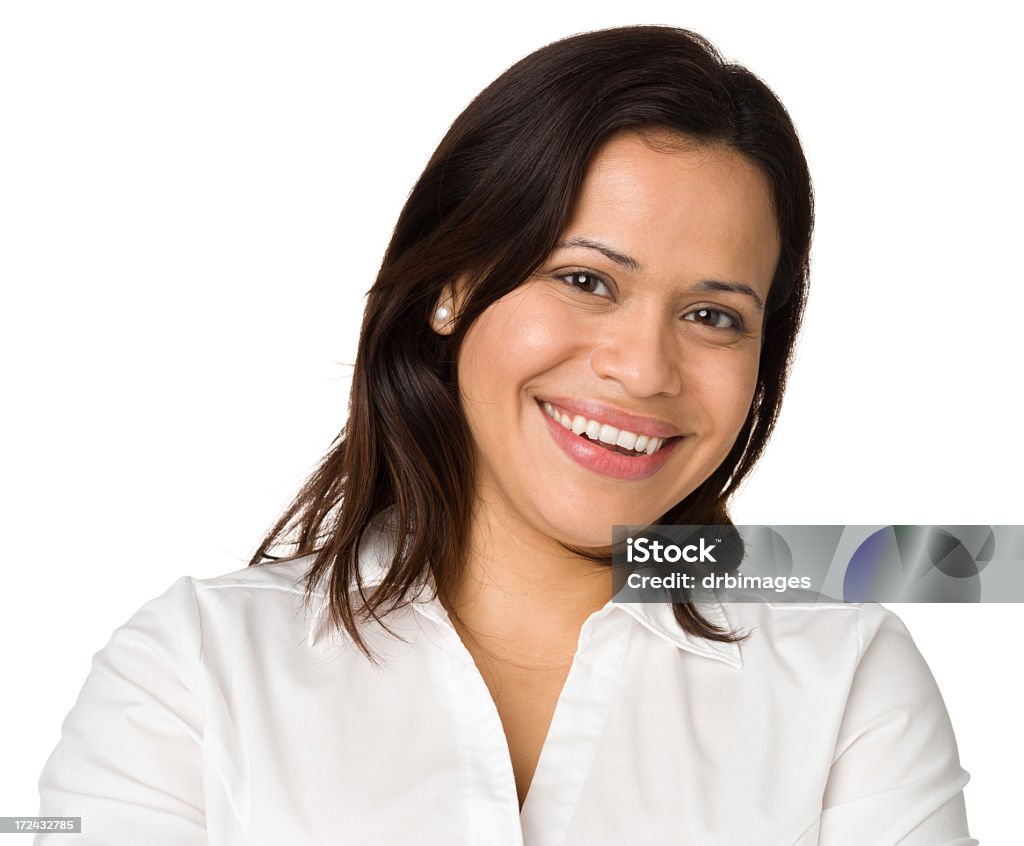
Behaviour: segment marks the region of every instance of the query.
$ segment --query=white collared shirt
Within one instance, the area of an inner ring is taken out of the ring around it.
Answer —
[[[128,844],[132,846],[404,844],[458,846],[658,846],[665,843],[704,846],[969,846],[962,791],[969,775],[961,768],[950,722],[931,673],[899,619],[878,605],[701,605],[710,621],[751,632],[741,645],[710,642],[681,631],[668,604],[608,604],[587,619],[521,812],[510,756],[496,707],[478,670],[432,590],[385,619],[404,644],[376,627],[366,630],[369,646],[385,663],[376,668],[342,635],[330,628],[322,607],[309,615],[300,606],[307,558],[252,568],[204,581],[184,576],[134,615],[100,652],[40,778],[41,816],[82,816],[82,835],[40,834],[37,844]],[[383,541],[378,533],[363,544],[360,565],[370,585],[381,577]]]

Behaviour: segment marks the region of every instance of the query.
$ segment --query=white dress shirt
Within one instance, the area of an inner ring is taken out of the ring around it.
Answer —
[[[93,667],[40,779],[41,815],[82,816],[82,834],[39,834],[35,844],[125,844],[130,846],[407,844],[457,846],[658,846],[665,843],[704,846],[968,846],[962,790],[966,782],[947,713],[930,671],[898,617],[877,605],[706,604],[700,607],[711,621],[752,633],[741,645],[710,642],[682,632],[667,604],[608,604],[588,618],[521,811],[503,727],[486,685],[428,582],[415,603],[385,618],[404,644],[375,626],[367,631],[368,644],[386,663],[374,668],[347,638],[329,627],[322,607],[307,615],[299,604],[308,558],[257,567],[202,581],[185,576],[135,614],[94,658]],[[360,565],[370,584],[380,579],[387,540],[378,530],[362,546]]]

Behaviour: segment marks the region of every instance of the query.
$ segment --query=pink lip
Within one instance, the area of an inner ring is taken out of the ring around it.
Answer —
[[[646,478],[657,472],[666,462],[682,438],[676,438],[663,445],[660,449],[651,455],[641,454],[636,457],[616,453],[602,447],[586,438],[577,435],[550,417],[538,403],[538,410],[546,422],[553,439],[572,459],[585,468],[609,477],[626,480],[638,480]]]
[[[605,404],[590,400],[580,400],[569,398],[559,398],[546,397],[537,399],[539,403],[547,402],[573,417],[579,415],[621,430],[624,429],[638,435],[644,435],[668,439],[682,434],[679,430],[670,424],[656,418],[637,416]]]

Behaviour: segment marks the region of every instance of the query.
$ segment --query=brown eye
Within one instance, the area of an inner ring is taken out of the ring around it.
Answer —
[[[683,319],[702,324],[711,328],[735,331],[743,331],[742,323],[738,318],[726,312],[714,308],[704,307],[689,313]]]
[[[591,272],[582,270],[577,270],[560,276],[559,278],[566,281],[570,286],[584,293],[588,293],[604,297],[609,297],[611,293],[608,289],[607,285],[601,277]]]

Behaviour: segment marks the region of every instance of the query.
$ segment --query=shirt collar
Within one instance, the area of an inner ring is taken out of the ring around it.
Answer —
[[[684,631],[676,620],[671,601],[667,600],[663,602],[639,603],[612,603],[634,617],[637,621],[653,633],[683,650],[728,664],[736,669],[742,669],[743,663],[739,643],[710,640]],[[721,602],[712,593],[693,605],[709,623],[728,631],[732,629]]]
[[[684,631],[676,621],[671,602],[631,603],[609,601],[597,614],[606,614],[617,608],[631,616],[648,630],[679,648],[696,655],[720,661],[740,670],[743,664],[739,644],[709,640]],[[394,530],[387,522],[379,519],[370,524],[361,542],[359,552],[359,569],[365,591],[380,584],[386,575],[394,551]],[[428,572],[411,604],[416,611],[440,624],[451,625],[447,612],[436,597],[432,575]],[[318,591],[316,605],[309,627],[306,640],[310,646],[315,646],[330,638],[334,629],[328,611],[328,596]],[[706,594],[695,606],[706,620],[715,625],[731,631],[731,626],[720,601],[712,594]]]

